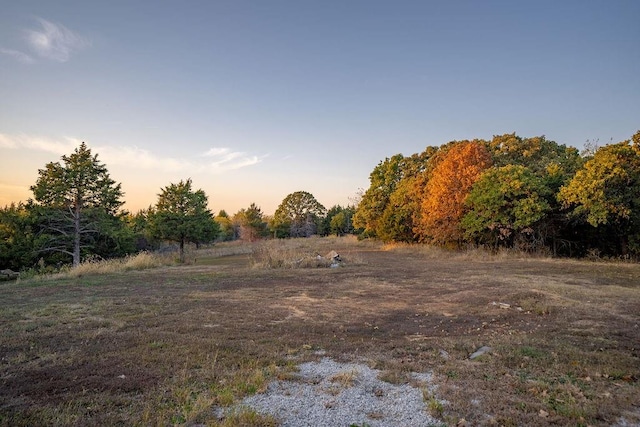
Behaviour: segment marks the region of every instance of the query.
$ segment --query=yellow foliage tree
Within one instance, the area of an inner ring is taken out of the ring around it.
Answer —
[[[492,159],[485,141],[474,140],[454,143],[448,151],[435,167],[424,189],[424,197],[421,203],[420,216],[415,231],[421,241],[426,241],[441,245],[459,245],[463,237],[463,233],[460,222],[465,212],[464,202],[473,185],[479,178],[483,171],[492,166]]]

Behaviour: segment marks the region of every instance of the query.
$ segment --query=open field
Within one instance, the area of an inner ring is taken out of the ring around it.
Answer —
[[[341,268],[285,268],[269,268],[263,257],[257,261],[245,248],[221,246],[192,254],[192,264],[42,280],[28,280],[0,284],[0,425],[162,425],[181,424],[277,426],[277,419],[244,409],[225,419],[218,419],[215,408],[228,407],[248,395],[263,392],[270,380],[295,379],[296,365],[328,356],[338,361],[363,363],[381,371],[380,379],[395,384],[409,382],[409,374],[432,372],[436,388],[425,396],[425,408],[447,425],[455,425],[462,419],[472,425],[640,425],[640,264],[557,260],[477,253],[449,253],[426,247],[382,247],[372,243],[333,238],[273,244],[255,251],[262,254],[277,250],[312,256],[334,249],[345,259]],[[383,425],[385,414],[374,414],[362,424]],[[483,345],[492,351],[471,361],[468,356]]]

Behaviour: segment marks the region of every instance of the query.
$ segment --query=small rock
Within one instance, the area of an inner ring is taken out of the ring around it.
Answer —
[[[448,360],[450,359],[450,356],[448,352],[442,349],[441,348],[439,352],[440,354],[440,355],[443,359]]]
[[[539,415],[539,416],[543,418],[547,418],[549,415],[549,413],[548,412],[541,409],[540,408]]]
[[[493,349],[490,347],[486,346],[482,346],[472,354],[470,355],[469,359],[472,360],[477,358],[491,351]]]
[[[339,254],[334,250],[331,250],[326,256],[325,254],[325,258],[330,260],[334,262],[341,262],[342,260]]]
[[[0,270],[0,280],[15,280],[19,278],[19,273],[13,271],[9,269],[4,269],[6,270]]]

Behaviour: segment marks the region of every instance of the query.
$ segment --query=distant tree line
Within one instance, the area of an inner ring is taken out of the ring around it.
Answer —
[[[493,249],[510,248],[526,251],[540,251],[560,256],[583,256],[592,252],[598,255],[640,257],[640,130],[631,139],[599,147],[590,145],[582,154],[575,148],[561,145],[542,136],[525,138],[512,134],[496,136],[491,141],[479,140],[452,141],[439,147],[427,147],[425,151],[407,157],[397,154],[380,162],[370,174],[370,186],[363,194],[353,220],[355,227],[363,229],[363,235],[387,241],[420,242],[455,248],[482,246]]]
[[[199,245],[220,241],[240,240],[251,241],[267,238],[303,237],[332,234],[341,235],[353,233],[352,217],[356,208],[335,206],[327,211],[310,193],[301,191],[290,194],[283,201],[273,217],[267,217],[255,203],[231,216],[222,209],[216,216],[208,207],[208,198],[204,191],[193,188],[191,179],[170,184],[161,190],[156,204],[132,214],[121,209],[124,195],[120,184],[111,179],[105,167],[83,142],[72,154],[63,156],[60,162],[51,162],[38,171],[37,182],[31,187],[34,197],[26,202],[15,203],[0,209],[0,269],[20,270],[34,268],[44,271],[50,271],[63,265],[78,265],[82,260],[120,257],[144,250],[160,250],[168,244],[175,245],[181,261],[185,261],[185,244]]]
[[[512,134],[496,136],[491,140],[454,141],[407,157],[397,154],[380,162],[370,174],[370,187],[361,194],[357,206],[333,206],[328,210],[308,192],[299,191],[286,195],[273,216],[266,216],[254,202],[232,215],[221,209],[216,216],[208,207],[208,198],[204,191],[193,189],[190,178],[162,188],[155,205],[132,214],[121,209],[124,195],[120,184],[111,179],[106,168],[83,142],[72,154],[39,169],[36,183],[31,188],[34,198],[0,208],[0,269],[20,270],[30,268],[45,270],[68,264],[77,265],[84,259],[120,257],[143,250],[156,250],[172,241],[183,260],[185,245],[237,240],[255,241],[260,239],[354,234],[386,241],[425,243],[451,248],[486,247],[494,250],[505,248],[563,256],[582,256],[591,254],[640,258],[640,130],[628,140],[599,147],[591,145],[581,153],[575,148],[561,145],[542,136],[525,138]]]

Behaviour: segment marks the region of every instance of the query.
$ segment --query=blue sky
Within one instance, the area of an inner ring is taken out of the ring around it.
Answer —
[[[640,128],[640,2],[634,0],[582,1],[171,1],[23,1],[4,4],[0,16],[0,206],[31,197],[28,187],[36,182],[38,170],[85,141],[123,187],[129,211],[154,204],[161,187],[188,177],[208,194],[212,210],[233,213],[254,203],[270,214],[289,192],[308,190],[326,207],[348,204],[359,188],[368,188],[368,175],[379,161],[396,153],[410,154],[454,140],[486,138],[513,131],[522,136],[546,135],[551,140],[581,148],[587,139],[602,144],[628,139]]]

